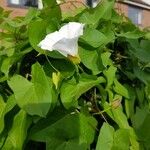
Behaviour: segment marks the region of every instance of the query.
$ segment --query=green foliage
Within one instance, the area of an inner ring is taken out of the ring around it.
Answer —
[[[3,149],[11,150],[12,149],[17,150],[22,149],[24,142],[27,136],[27,131],[31,123],[31,119],[30,116],[28,116],[26,112],[22,110],[20,110],[16,116],[14,118],[12,126],[9,132],[8,133],[7,139],[6,140],[2,148]]]
[[[150,117],[150,33],[149,29],[141,30],[124,17],[116,13],[114,9],[114,0],[104,0],[95,8],[86,8],[78,13],[74,16],[68,15],[63,16],[60,7],[55,0],[43,0],[44,6],[43,10],[33,9],[29,9],[28,14],[24,17],[17,17],[12,19],[8,16],[11,13],[0,8],[0,149],[5,150],[33,150],[45,149],[50,150],[88,150],[92,149],[101,150],[150,150],[150,133],[149,129]],[[56,51],[51,52],[45,51],[38,47],[39,42],[48,34],[57,30],[65,24],[73,21],[79,22],[85,24],[83,37],[82,35],[78,42],[78,51],[80,60],[80,64],[73,64],[72,58],[63,56]]]
[[[51,110],[57,98],[56,97],[57,94],[54,92],[52,80],[48,78],[45,74],[43,69],[41,68],[40,64],[36,63],[37,64],[32,65],[32,73],[31,71],[32,78],[31,82],[30,82],[22,76],[18,75],[13,76],[10,81],[8,81],[9,86],[10,86],[14,93],[16,101],[20,108],[21,108],[31,115],[37,115],[43,117],[45,117],[47,114],[49,110]]]
[[[100,133],[98,139],[97,145],[96,146],[96,150],[103,149],[107,150],[111,150],[113,145],[114,130],[114,128],[108,124],[106,123],[105,122],[101,128]]]
[[[39,132],[33,132],[30,138],[33,140],[43,142],[47,142],[47,149],[63,149],[67,150],[72,149],[76,149],[85,150],[89,148],[93,140],[94,140],[95,128],[97,124],[96,120],[93,117],[89,116],[84,115],[86,114],[80,113],[78,114],[68,114],[64,116],[60,119],[53,123],[39,130],[37,131]],[[49,118],[50,120],[52,119],[50,118]]]

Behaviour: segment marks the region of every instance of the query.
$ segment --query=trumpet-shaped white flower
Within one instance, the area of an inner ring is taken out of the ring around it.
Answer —
[[[71,22],[67,24],[60,28],[60,30],[49,34],[39,43],[39,47],[43,48],[42,49],[51,51],[56,50],[62,54],[63,55],[67,57],[67,55],[76,56],[78,55],[78,39],[82,34],[83,36],[83,30],[84,24],[79,23],[75,22]]]
[[[38,0],[38,7],[39,9],[43,9],[43,4],[42,0]]]

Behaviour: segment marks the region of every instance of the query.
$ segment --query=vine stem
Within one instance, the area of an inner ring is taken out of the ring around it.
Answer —
[[[84,73],[84,71],[80,65],[77,65],[80,70]]]
[[[59,72],[52,64],[48,58],[46,54],[44,54],[46,58],[46,59],[51,67],[57,72]]]
[[[104,120],[104,121],[108,123],[108,122],[104,115],[103,115],[103,112],[101,111],[100,110],[98,107],[96,100],[96,87],[94,90],[94,99],[96,107],[99,112],[102,112],[102,113],[99,114],[95,113],[93,113],[93,115],[97,114],[97,115],[101,115]]]
[[[108,108],[102,111],[96,112],[98,113],[93,113],[93,115],[98,115],[102,114],[107,111],[111,109],[111,107]]]

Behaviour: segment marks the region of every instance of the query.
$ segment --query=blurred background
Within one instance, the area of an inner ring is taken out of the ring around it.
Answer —
[[[150,27],[150,0],[116,0],[115,9],[121,14],[123,14],[131,19],[133,23],[141,27],[141,28]],[[6,9],[7,10],[11,10],[12,12],[11,16],[13,17],[16,16],[22,16],[26,14],[29,7],[31,7],[42,8],[42,4],[41,0],[0,0],[0,6]],[[74,10],[71,6],[72,4],[76,6],[76,8],[81,6],[86,5],[90,7],[96,7],[97,4],[101,2],[101,0],[62,0],[58,0],[58,4],[62,2],[61,8],[62,6],[63,11],[70,9]]]

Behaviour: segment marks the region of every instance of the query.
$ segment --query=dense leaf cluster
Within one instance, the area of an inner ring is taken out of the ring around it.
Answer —
[[[150,132],[149,128],[150,120],[150,114],[149,110],[150,104],[150,33],[148,29],[141,30],[130,22],[127,18],[116,13],[113,8],[114,4],[114,0],[104,0],[94,9],[85,8],[82,12],[78,13],[74,16],[69,15],[63,15],[60,8],[54,0],[44,0],[44,9],[40,10],[34,9],[30,9],[28,13],[25,17],[17,17],[12,20],[9,16],[10,12],[4,11],[1,7],[0,12],[0,149],[5,150],[28,150],[32,149],[36,150],[40,149],[55,150],[113,150],[150,150]],[[59,30],[62,25],[74,21],[85,24],[84,34],[79,38],[79,56],[81,60],[80,64],[73,63],[75,58],[67,58],[55,51],[52,52],[44,51],[37,46],[40,41],[49,33]]]

